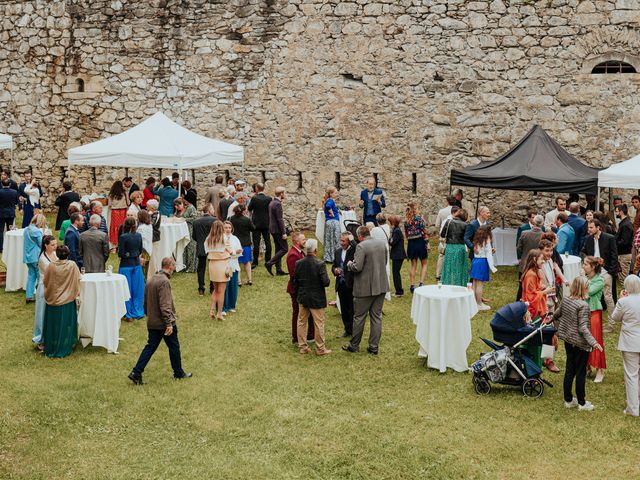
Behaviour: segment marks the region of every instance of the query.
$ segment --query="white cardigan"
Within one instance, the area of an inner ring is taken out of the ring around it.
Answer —
[[[494,264],[492,249],[492,245],[490,241],[489,241],[479,248],[477,252],[474,249],[474,258],[486,258],[491,272],[496,273],[497,269]]]
[[[24,193],[28,195],[30,204],[35,207],[35,206],[40,204],[40,191],[37,187],[33,187],[30,185],[26,185],[24,189]]]
[[[613,321],[620,321],[622,325],[619,339],[618,348],[620,351],[633,352],[640,352],[640,294],[635,294],[625,297],[619,298],[611,317]]]

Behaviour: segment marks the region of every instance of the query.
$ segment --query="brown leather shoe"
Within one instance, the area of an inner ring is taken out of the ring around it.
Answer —
[[[552,359],[548,359],[544,362],[544,366],[551,372],[555,373],[559,373],[561,371],[560,370],[555,364]]]
[[[322,350],[317,350],[316,353],[318,356],[322,356],[331,354],[332,352],[332,350],[326,349]]]
[[[308,347],[303,347],[299,349],[299,353],[302,354],[306,354],[311,353],[311,349]]]

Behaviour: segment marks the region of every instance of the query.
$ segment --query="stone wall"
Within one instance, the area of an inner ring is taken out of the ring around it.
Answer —
[[[228,166],[229,174],[252,182],[266,178],[269,191],[282,184],[290,191],[286,214],[298,225],[311,225],[324,188],[334,183],[340,171],[342,202],[355,204],[364,177],[376,173],[388,197],[389,211],[401,212],[407,200],[418,200],[429,214],[435,212],[449,188],[449,170],[497,157],[535,124],[540,124],[576,157],[594,166],[605,166],[631,157],[640,152],[640,74],[590,75],[593,66],[605,60],[624,60],[640,70],[640,0],[597,1],[553,0],[535,1],[389,0],[340,2],[323,0],[149,0],[142,2],[119,0],[0,1],[0,130],[15,136],[14,169],[19,172],[31,168],[44,185],[50,205],[64,175],[71,177],[79,190],[105,191],[116,176],[125,174],[105,168],[66,168],[66,149],[126,130],[158,110],[196,132],[246,146],[245,166]],[[530,201],[545,207],[548,196],[488,191],[487,200],[512,223]],[[196,188],[203,193],[216,170],[197,171]],[[160,173],[129,171],[134,176]]]

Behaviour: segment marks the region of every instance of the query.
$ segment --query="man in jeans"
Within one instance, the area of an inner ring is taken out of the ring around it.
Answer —
[[[180,347],[176,322],[175,308],[172,296],[170,278],[175,269],[175,260],[169,256],[162,259],[161,270],[150,279],[146,286],[144,294],[144,308],[147,318],[148,341],[141,354],[137,363],[128,377],[135,385],[143,385],[142,373],[163,339],[169,350],[170,361],[174,374],[174,378],[179,379],[191,377],[193,373],[187,373],[182,369]]]
[[[594,220],[587,223],[587,231],[589,236],[585,240],[581,255],[583,259],[587,256],[592,256],[604,259],[604,267],[600,275],[605,282],[604,291],[604,298],[607,308],[609,316],[609,325],[602,330],[609,333],[613,332],[614,322],[610,319],[615,307],[616,297],[616,288],[618,257],[616,241],[614,236],[603,231],[603,226],[598,220]]]

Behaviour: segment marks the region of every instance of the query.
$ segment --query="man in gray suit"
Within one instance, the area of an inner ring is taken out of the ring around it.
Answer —
[[[348,352],[359,352],[359,346],[362,336],[366,317],[368,312],[370,319],[370,328],[369,345],[366,351],[377,356],[382,328],[382,312],[385,295],[389,290],[389,285],[386,271],[387,249],[384,241],[372,238],[367,227],[362,226],[357,229],[357,235],[360,242],[356,247],[354,260],[347,263],[347,269],[354,273],[353,287],[354,305],[353,334],[350,343],[341,348]]]
[[[100,230],[102,219],[100,215],[94,214],[89,219],[90,228],[80,235],[79,248],[79,252],[84,261],[85,273],[103,273],[105,270],[105,264],[109,256],[109,241],[106,233]]]

